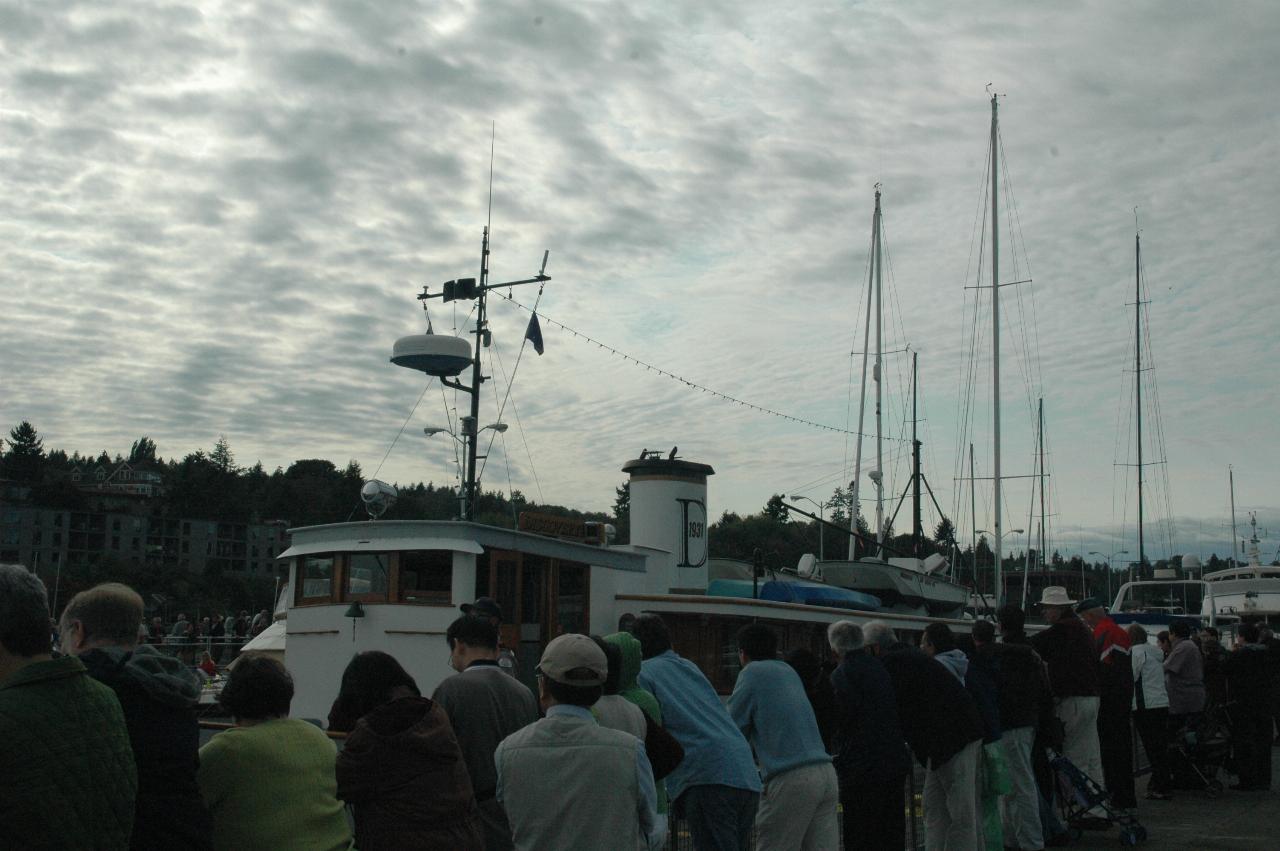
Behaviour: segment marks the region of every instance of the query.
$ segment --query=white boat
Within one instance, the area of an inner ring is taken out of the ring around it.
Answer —
[[[1214,605],[1218,613],[1238,615],[1250,620],[1273,621],[1280,620],[1280,566],[1261,564],[1256,514],[1252,514],[1250,519],[1252,530],[1248,551],[1249,563],[1207,573],[1202,578],[1212,586]]]
[[[669,625],[676,651],[698,664],[720,691],[730,691],[738,667],[733,636],[742,625],[757,619],[778,628],[784,648],[805,647],[826,658],[825,625],[838,620],[882,618],[910,640],[936,619],[913,613],[854,611],[845,606],[708,595],[707,480],[715,471],[708,465],[646,451],[621,468],[630,476],[630,544],[611,545],[597,527],[566,518],[524,515],[521,529],[498,528],[469,520],[479,487],[475,474],[480,351],[487,337],[483,299],[488,289],[513,284],[487,284],[487,229],[481,278],[450,282],[450,297],[478,298],[475,357],[468,363],[460,340],[427,333],[397,340],[392,362],[428,372],[449,386],[472,394],[472,416],[460,419],[467,456],[459,500],[461,520],[377,520],[396,493],[382,482],[368,482],[361,491],[372,519],[291,529],[291,546],[279,556],[289,567],[285,663],[295,680],[294,716],[324,720],[337,694],[343,669],[354,652],[379,649],[396,657],[427,694],[450,673],[445,633],[462,605],[484,595],[496,599],[504,612],[500,632],[503,644],[516,653],[518,676],[532,686],[536,665],[547,642],[565,632],[604,634],[616,631],[624,615],[659,613]],[[471,388],[455,380],[468,365],[474,370]],[[944,621],[966,633],[972,621]],[[541,272],[529,282],[547,280]]]
[[[1119,624],[1139,623],[1148,632],[1148,642],[1154,643],[1159,630],[1167,630],[1174,621],[1187,621],[1199,627],[1212,626],[1223,632],[1223,646],[1230,646],[1230,638],[1241,619],[1233,613],[1222,610],[1213,583],[1203,580],[1177,579],[1173,570],[1169,568],[1167,577],[1124,583],[1117,593],[1108,615]]]

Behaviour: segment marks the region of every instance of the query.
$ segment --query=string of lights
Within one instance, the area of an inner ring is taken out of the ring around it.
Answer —
[[[753,411],[810,427],[841,434],[856,435],[858,432],[821,423],[787,414],[743,400],[690,380],[682,376],[654,365],[628,354],[539,312],[539,321],[555,326],[623,360],[673,380],[690,388]],[[518,308],[532,314],[534,309],[495,289],[492,294],[499,296]],[[884,440],[905,441],[905,438],[893,438],[885,435]],[[874,434],[863,434],[874,439]]]

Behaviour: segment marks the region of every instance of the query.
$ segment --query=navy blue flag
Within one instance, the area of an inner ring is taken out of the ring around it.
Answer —
[[[535,311],[532,315],[526,331],[525,338],[532,343],[534,349],[538,355],[542,355],[544,351],[544,344],[539,322]]]

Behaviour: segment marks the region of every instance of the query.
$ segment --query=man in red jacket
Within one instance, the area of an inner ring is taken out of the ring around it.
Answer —
[[[1131,641],[1129,635],[1110,618],[1101,602],[1095,598],[1088,598],[1077,605],[1077,612],[1092,631],[1099,660],[1099,682],[1101,691],[1098,718],[1099,739],[1104,785],[1112,796],[1112,803],[1117,807],[1134,808],[1137,804],[1133,777],[1132,754],[1133,750],[1130,718],[1133,695],[1133,678],[1130,653]]]

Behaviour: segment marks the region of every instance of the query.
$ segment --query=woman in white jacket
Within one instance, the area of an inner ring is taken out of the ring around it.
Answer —
[[[1134,721],[1152,768],[1146,798],[1156,800],[1172,800],[1172,779],[1168,748],[1168,710],[1169,702],[1165,686],[1162,651],[1155,645],[1148,643],[1147,633],[1140,624],[1133,623],[1127,629],[1132,642],[1131,661],[1134,680]]]

